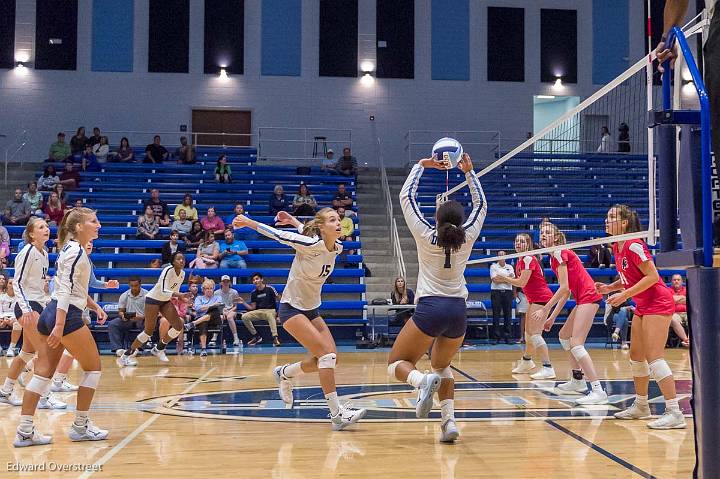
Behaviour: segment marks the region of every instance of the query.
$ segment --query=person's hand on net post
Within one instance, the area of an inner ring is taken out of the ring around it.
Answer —
[[[666,60],[669,60],[669,64],[671,71],[674,67],[674,65],[677,58],[677,45],[675,44],[670,48],[666,48],[666,41],[664,37],[661,41],[657,46],[655,50],[657,61],[658,59],[658,70],[663,73],[665,69],[663,65]]]
[[[463,173],[467,173],[473,170],[473,164],[469,154],[465,153],[464,152],[457,166]]]
[[[449,162],[444,160],[438,160],[437,155],[434,155],[430,158],[421,159],[418,163],[421,166],[425,168],[435,169],[442,170],[448,170],[451,166]]]

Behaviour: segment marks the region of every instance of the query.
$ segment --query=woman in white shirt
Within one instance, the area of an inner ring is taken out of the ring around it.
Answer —
[[[10,343],[6,355],[8,357],[14,357],[15,353],[15,346],[20,338],[22,328],[16,319],[14,309],[16,301],[12,287],[7,278],[4,274],[0,274],[0,328],[8,327],[12,329]]]
[[[611,135],[607,126],[602,127],[600,144],[597,149],[597,153],[608,153],[611,151],[610,148]]]
[[[109,151],[108,139],[107,136],[100,136],[100,142],[94,145],[92,150],[98,161],[102,162],[106,162]]]

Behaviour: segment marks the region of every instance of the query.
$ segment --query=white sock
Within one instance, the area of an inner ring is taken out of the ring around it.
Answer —
[[[75,425],[81,427],[85,427],[87,423],[88,419],[88,411],[78,411],[80,410],[76,411],[76,416],[74,422]]]
[[[593,392],[599,392],[603,390],[602,387],[602,386],[599,380],[595,380],[590,382],[591,388]]]
[[[406,381],[407,383],[415,388],[419,388],[421,383],[425,376],[425,374],[417,370],[412,370],[409,374]]]
[[[680,412],[679,403],[677,402],[679,402],[677,398],[674,399],[666,400],[666,411],[671,412]]]
[[[15,381],[9,378],[6,378],[2,387],[2,392],[9,394],[12,393],[13,389],[14,389]]]
[[[448,419],[455,419],[454,412],[454,399],[445,399],[440,402],[442,423],[444,424]]]
[[[303,373],[301,366],[301,362],[295,362],[297,363],[288,364],[284,365],[281,371],[282,376],[288,379],[299,375]]]
[[[67,374],[59,373],[55,373],[55,374],[53,377],[53,382],[61,383],[65,381],[67,378]]]
[[[636,397],[635,401],[638,406],[647,406],[648,404],[648,397],[647,395],[643,396],[639,395],[636,395]]]
[[[340,410],[340,406],[339,401],[337,396],[337,392],[333,392],[325,395],[326,400],[332,416],[336,416]]]
[[[17,344],[12,342],[8,345],[8,349],[10,350],[14,350],[14,349],[16,345]]]
[[[20,423],[18,427],[18,430],[26,434],[32,433],[33,427],[33,415],[20,415]]]

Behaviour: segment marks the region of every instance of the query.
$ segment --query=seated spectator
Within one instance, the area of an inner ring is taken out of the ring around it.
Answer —
[[[301,183],[298,192],[293,199],[293,215],[298,216],[314,216],[317,206],[317,202],[314,197],[309,191],[306,184]]]
[[[107,136],[101,136],[99,143],[93,145],[92,150],[93,153],[96,157],[99,162],[107,162],[107,158],[109,153],[109,149],[108,140]]]
[[[204,230],[207,232],[211,232],[217,235],[222,235],[225,229],[225,225],[223,221],[220,217],[216,215],[216,211],[214,207],[209,207],[207,211],[207,215],[203,217],[200,221]]]
[[[343,155],[338,161],[336,167],[336,171],[340,174],[344,176],[353,176],[353,177],[357,175],[357,161],[355,157],[351,155],[351,151],[349,147],[345,147],[343,150]]]
[[[65,143],[65,133],[59,132],[57,135],[57,141],[51,144],[50,149],[49,147],[48,161],[63,161],[72,155],[71,149],[69,144]]]
[[[28,221],[32,213],[30,205],[27,201],[23,199],[22,189],[16,188],[14,192],[14,197],[6,203],[6,206],[3,219],[3,224],[16,225],[25,225]]]
[[[72,155],[79,154],[83,152],[88,141],[88,139],[85,135],[85,127],[79,127],[75,135],[71,138],[70,143],[71,153]]]
[[[99,127],[94,127],[93,130],[93,136],[92,136],[87,140],[86,144],[89,144],[93,147],[101,142],[102,137],[101,132]]]
[[[236,203],[233,212],[225,217],[224,222],[227,225],[231,225],[236,216],[241,215],[246,215],[244,207],[245,206],[241,203]]]
[[[58,198],[59,198],[61,202],[66,203],[67,201],[67,197],[64,186],[61,182],[55,185],[55,187],[51,190],[58,194]],[[79,201],[83,202],[80,198]],[[78,200],[76,200],[76,204],[77,202]]]
[[[196,258],[188,265],[192,268],[203,269],[217,269],[219,260],[219,246],[212,231],[205,231],[204,241],[199,244],[197,249]]]
[[[141,283],[140,278],[133,277],[128,280],[130,289],[124,292],[120,297],[118,303],[118,318],[111,320],[108,324],[108,330],[111,347],[112,352],[122,349],[126,349],[126,344],[135,337],[136,333],[130,333],[131,330],[142,330],[144,326],[144,316],[145,298],[148,291],[141,287]]]
[[[160,226],[170,226],[170,221],[167,203],[166,203],[160,199],[160,193],[158,189],[151,189],[151,198],[144,203],[147,208],[148,206],[152,208],[154,214],[158,220]]]
[[[50,226],[58,226],[61,222],[65,212],[65,205],[62,201],[61,202],[57,193],[53,191],[44,205],[42,210],[45,218],[49,225]]]
[[[205,231],[203,230],[202,226],[199,221],[193,221],[190,233],[185,237],[186,249],[188,251],[196,251],[198,247],[203,240],[205,235]]]
[[[190,232],[192,228],[192,222],[189,220],[187,218],[186,210],[182,209],[184,210],[180,210],[179,219],[177,219],[173,222],[171,227],[172,231],[177,233],[180,239],[184,239]]]
[[[125,137],[123,137],[120,142],[120,146],[115,156],[115,160],[119,162],[126,163],[134,161],[134,152],[129,144],[129,140]]]
[[[0,264],[3,268],[8,266],[7,261],[9,258],[11,253],[10,248],[10,238],[8,230],[4,226],[0,226]],[[17,251],[20,251],[20,246]]]
[[[179,217],[179,213],[181,210],[185,210],[187,219],[191,221],[198,221],[198,213],[196,209],[193,205],[193,200],[191,194],[185,194],[183,198],[183,202],[175,207],[173,218],[178,219]]]
[[[603,244],[591,246],[589,254],[588,266],[592,268],[609,267],[612,263],[612,253],[609,247]]]
[[[338,184],[337,191],[332,202],[333,208],[337,209],[341,207],[345,208],[347,210],[351,209],[353,202],[352,196],[346,192],[346,188],[345,184]]]
[[[689,347],[690,340],[685,329],[688,325],[688,321],[686,299],[687,294],[686,289],[683,283],[682,275],[676,274],[672,276],[671,284],[668,288],[672,294],[675,307],[675,311],[671,320],[671,326],[681,341],[682,347]]]
[[[184,135],[180,139],[180,144],[181,146],[176,149],[175,155],[178,163],[185,164],[194,164],[196,160],[195,159],[195,151],[193,146],[188,144],[187,139]]]
[[[76,200],[73,206],[71,207],[78,208],[84,207],[83,200],[81,199],[76,199]]]
[[[73,167],[73,163],[69,161],[65,162],[65,166],[63,171],[59,179],[59,183],[63,185],[67,190],[73,190],[77,188],[80,184],[81,179],[79,171]]]
[[[159,225],[151,206],[147,205],[145,208],[145,213],[138,218],[137,235],[137,239],[146,240],[153,240],[159,238]]]
[[[326,156],[322,161],[321,170],[326,173],[336,174],[336,169],[337,163],[334,158],[334,152],[332,149],[328,149]]]
[[[265,284],[262,274],[258,272],[252,274],[251,278],[255,288],[251,294],[250,304],[240,298],[240,302],[248,312],[242,314],[242,321],[252,336],[248,343],[249,347],[262,342],[262,337],[257,331],[253,324],[253,321],[266,321],[270,328],[272,336],[273,346],[279,346],[280,342],[278,336],[276,308],[279,296],[273,287]]]
[[[627,300],[624,304],[616,307],[606,304],[604,321],[607,327],[613,329],[612,336],[611,334],[612,340],[621,344],[621,348],[625,350],[629,349],[629,347],[627,339],[630,320],[633,315],[633,308]]]
[[[227,161],[227,157],[225,154],[221,154],[217,160],[216,167],[214,172],[216,181],[220,183],[231,183],[232,179],[232,171],[230,166]]]
[[[8,347],[6,355],[9,358],[15,356],[15,347],[20,339],[22,331],[15,326],[17,321],[14,310],[15,311],[17,300],[13,290],[12,283],[3,272],[0,276],[0,329],[11,329],[10,341]],[[3,351],[0,346],[0,353]]]
[[[33,182],[28,183],[28,192],[23,194],[23,199],[27,201],[30,205],[33,213],[38,216],[42,216],[42,210],[43,196],[38,190],[36,181],[31,181]]]
[[[226,229],[224,232],[224,241],[220,243],[219,249],[220,251],[220,268],[232,268],[247,269],[246,261],[242,257],[248,254],[247,246],[240,240],[235,239],[232,229]]]
[[[149,268],[154,269],[159,269],[162,267],[162,263],[160,258],[155,258],[151,260],[149,264]]]
[[[81,158],[81,167],[82,171],[91,172],[100,172],[101,168],[97,158],[92,151],[93,145],[87,144]]]
[[[216,295],[220,296],[224,305],[223,315],[230,329],[233,336],[233,346],[239,346],[241,342],[238,336],[235,320],[237,313],[237,303],[241,302],[242,299],[236,290],[231,287],[231,278],[227,275],[223,275],[221,278],[220,289],[216,291]]]
[[[410,305],[414,304],[415,295],[412,289],[408,288],[404,278],[398,277],[395,281],[393,289],[391,293],[391,300],[392,304],[403,305]],[[395,311],[395,321],[403,326],[412,315],[413,311],[412,309],[408,309],[404,310],[400,309]]]
[[[161,261],[163,265],[171,264],[173,254],[178,251],[185,253],[185,245],[178,243],[179,235],[177,231],[171,231],[168,242],[163,245],[162,250],[162,256]]]
[[[186,330],[190,331],[194,328],[198,329],[201,347],[201,357],[207,356],[206,350],[208,329],[216,329],[221,327],[222,321],[222,314],[224,307],[222,299],[219,295],[214,294],[215,285],[214,281],[210,279],[206,279],[202,284],[202,290],[203,294],[196,297],[194,305],[194,308],[198,318],[191,322],[186,324]]]
[[[342,231],[342,233],[339,239],[341,241],[354,241],[354,225],[353,221],[350,217],[346,216],[346,212],[345,208],[341,207],[336,210],[340,218],[340,224]],[[354,254],[354,250],[346,250],[344,247],[340,260],[345,261],[348,255]]]
[[[283,211],[288,211],[288,201],[284,194],[284,188],[280,185],[276,185],[273,190],[273,193],[270,198],[269,207],[269,215],[277,215],[278,212]]]
[[[159,135],[155,135],[152,143],[146,146],[144,163],[161,163],[166,160],[168,156],[168,152],[161,144],[161,138]]]
[[[57,175],[55,167],[52,165],[48,165],[44,168],[43,175],[39,177],[37,181],[38,187],[41,191],[48,191],[52,190],[55,185],[61,180]]]

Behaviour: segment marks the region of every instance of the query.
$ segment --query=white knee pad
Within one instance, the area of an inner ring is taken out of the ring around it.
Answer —
[[[136,339],[143,344],[147,343],[150,339],[150,336],[144,331],[143,331],[138,334]]]
[[[79,386],[88,388],[96,390],[100,380],[101,375],[101,371],[88,371],[85,372],[82,380]]]
[[[434,368],[432,369],[433,373],[437,374],[443,379],[447,379],[454,380],[454,376],[452,370],[450,366],[448,366],[442,369],[436,369]]]
[[[323,369],[335,369],[337,357],[335,353],[328,353],[318,358],[318,368]]]
[[[27,364],[28,363],[34,358],[35,354],[36,353],[32,353],[21,350],[18,356],[23,362]]]
[[[524,338],[527,344],[531,344],[531,340],[529,339],[533,336],[530,333],[526,332],[524,334]]]
[[[12,330],[15,331],[22,331],[22,329],[23,329],[21,325],[18,321],[14,321],[12,325]]]
[[[535,335],[531,335],[528,341],[534,348],[539,348],[543,346],[546,346],[546,343],[541,334],[533,334]]]
[[[559,338],[559,341],[562,347],[565,351],[570,351],[571,349],[571,343],[569,339],[565,339]]]
[[[179,331],[171,327],[168,332],[168,336],[172,339],[174,339],[178,337],[181,333],[181,331]]]
[[[631,367],[633,377],[646,377],[650,375],[650,368],[647,361],[635,361],[631,359],[630,361]]]
[[[37,394],[41,396],[45,396],[48,393],[51,386],[51,379],[42,377],[37,375],[33,375],[33,376],[26,386],[26,390]]]
[[[583,345],[580,345],[572,347],[570,351],[573,356],[578,362],[584,358],[585,357],[589,355],[584,346]]]
[[[392,377],[393,378],[395,378],[395,373],[397,366],[403,362],[404,361],[400,360],[388,365],[388,375]]]
[[[69,352],[66,350],[63,351],[63,356],[64,356],[68,357],[73,358],[73,355]]]
[[[663,359],[657,359],[649,364],[649,369],[652,375],[656,382],[659,382],[668,377],[672,376],[672,372],[666,361]]]

